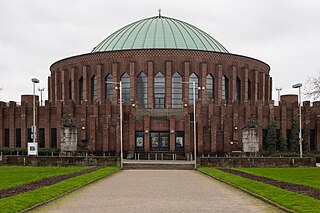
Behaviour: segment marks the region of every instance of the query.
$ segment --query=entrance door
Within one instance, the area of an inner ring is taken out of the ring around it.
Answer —
[[[169,132],[151,132],[150,137],[150,143],[151,151],[169,151]]]

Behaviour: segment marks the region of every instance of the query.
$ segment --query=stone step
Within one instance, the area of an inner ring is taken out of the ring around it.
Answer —
[[[158,161],[134,161],[132,162],[124,162],[123,165],[123,169],[126,170],[193,170],[194,168],[194,164],[191,162],[184,162],[174,161],[170,162]]]

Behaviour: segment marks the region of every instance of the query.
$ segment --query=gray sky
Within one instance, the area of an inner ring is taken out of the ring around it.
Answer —
[[[47,98],[47,79],[50,74],[49,69],[50,65],[59,60],[67,57],[90,52],[96,45],[113,32],[128,24],[141,19],[157,15],[160,7],[164,16],[175,18],[189,23],[203,30],[219,41],[229,52],[255,58],[263,61],[270,65],[273,79],[273,99],[278,100],[274,88],[283,87],[281,94],[297,94],[297,90],[290,87],[295,83],[300,82],[304,84],[308,77],[318,75],[320,71],[320,1],[310,0],[202,0],[195,1],[185,0],[121,0],[117,1],[97,0],[12,0],[2,1],[0,3],[0,89],[0,101],[7,101],[12,100],[20,102],[20,94],[32,94],[32,76],[37,78],[41,81],[37,86],[46,88],[44,97]]]

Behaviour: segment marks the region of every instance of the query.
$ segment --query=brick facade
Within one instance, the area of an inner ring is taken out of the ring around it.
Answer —
[[[189,84],[182,83],[182,108],[172,108],[172,77],[177,71],[182,78],[182,82],[189,82],[189,76],[193,73],[197,74],[199,90],[196,101],[197,143],[197,149],[199,153],[227,153],[240,149],[233,144],[242,145],[242,130],[251,120],[257,123],[259,143],[262,147],[263,132],[271,120],[275,120],[282,136],[286,137],[288,131],[291,127],[292,119],[298,115],[298,103],[296,95],[281,96],[280,106],[275,106],[271,98],[272,84],[268,65],[258,60],[240,55],[203,51],[181,50],[167,50],[138,50],[114,51],[88,54],[67,58],[54,63],[50,69],[51,73],[48,79],[49,100],[45,102],[45,106],[40,106],[37,98],[37,128],[44,128],[45,147],[56,146],[59,150],[61,138],[61,119],[66,116],[74,121],[77,125],[78,150],[119,154],[120,147],[119,91],[114,88],[112,100],[106,100],[106,90],[105,77],[111,73],[113,82],[119,82],[124,73],[128,74],[130,81],[130,102],[123,104],[123,144],[124,152],[136,151],[149,152],[153,151],[151,134],[165,134],[169,143],[166,152],[176,152],[193,153],[193,105],[189,103]],[[14,102],[0,103],[0,147],[16,147],[16,129],[21,129],[21,147],[25,148],[28,141],[28,130],[32,125],[32,96],[23,96],[20,105]],[[303,116],[303,125],[311,129],[311,142],[307,148],[320,150],[320,120],[318,116],[320,105],[317,101],[312,107],[309,102],[304,102],[302,110]],[[156,109],[154,95],[154,79],[159,71],[165,76],[165,107],[161,109]],[[136,85],[138,76],[142,71],[147,77],[147,108],[139,108]],[[214,100],[207,100],[206,94],[206,78],[209,73],[214,77]],[[224,75],[228,80],[228,100],[222,100],[223,83],[221,79]],[[143,148],[138,147],[136,143],[138,133],[143,134]],[[183,147],[176,146],[176,141],[180,134],[183,139]],[[96,76],[96,88],[93,92],[92,78]],[[91,96],[96,92],[96,100]]]

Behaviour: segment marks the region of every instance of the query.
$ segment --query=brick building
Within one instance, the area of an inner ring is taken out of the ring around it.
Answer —
[[[269,74],[270,68],[266,63],[253,58],[229,53],[220,43],[203,31],[185,22],[159,15],[132,23],[113,33],[93,49],[91,53],[66,58],[54,63],[50,68],[50,75],[48,79],[48,99],[42,107],[37,100],[36,117],[38,134],[37,141],[40,147],[52,147],[60,149],[62,143],[67,142],[62,125],[64,120],[71,120],[76,126],[77,151],[91,151],[97,153],[120,154],[119,83],[122,82],[123,123],[123,149],[125,153],[129,152],[192,153],[194,141],[194,108],[193,99],[195,95],[197,151],[201,154],[222,154],[241,150],[249,144],[247,137],[248,129],[254,129],[254,144],[258,149],[262,147],[264,131],[272,119],[277,122],[278,135],[288,138],[292,121],[298,114],[298,99],[296,95],[281,96],[280,106],[275,106],[272,100],[272,79]],[[21,104],[0,102],[0,147],[26,147],[27,142],[31,140],[32,112],[32,96],[24,95],[21,99]],[[320,118],[318,117],[319,103],[303,102],[303,127],[311,130],[307,150],[320,150]],[[193,89],[193,81],[195,85],[195,93]]]

